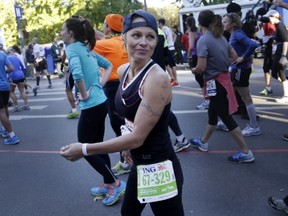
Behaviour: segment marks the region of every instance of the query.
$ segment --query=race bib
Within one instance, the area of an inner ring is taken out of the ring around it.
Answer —
[[[167,160],[162,162],[146,165],[137,165],[137,197],[140,203],[148,203],[155,202],[168,199],[173,197],[177,195],[178,191],[174,172],[171,160]]]
[[[215,96],[217,94],[216,89],[216,83],[214,79],[210,80],[209,79],[206,83],[206,95],[205,95],[206,97]]]

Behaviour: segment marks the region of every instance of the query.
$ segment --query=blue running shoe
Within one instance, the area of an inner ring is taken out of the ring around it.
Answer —
[[[228,157],[228,160],[233,162],[244,163],[250,163],[254,162],[255,158],[251,150],[248,150],[250,151],[246,154],[242,152],[240,152],[236,153],[231,156]]]
[[[100,185],[99,187],[95,187],[91,188],[91,194],[95,196],[105,196],[109,194],[110,189],[105,187],[104,188],[104,184]]]
[[[113,205],[114,204],[119,200],[120,196],[124,195],[126,186],[126,183],[122,181],[120,181],[120,183],[119,187],[114,187],[111,189],[110,190],[108,196],[102,201],[104,205],[109,206]]]
[[[14,145],[19,143],[20,141],[16,135],[14,137],[6,139],[4,139],[3,144],[8,145]]]
[[[204,143],[201,141],[201,137],[196,137],[198,138],[191,139],[189,140],[192,146],[195,147],[196,147],[200,150],[204,152],[208,151],[208,143]]]
[[[3,138],[5,138],[9,137],[9,135],[8,131],[7,131],[1,127],[0,128],[0,133]]]

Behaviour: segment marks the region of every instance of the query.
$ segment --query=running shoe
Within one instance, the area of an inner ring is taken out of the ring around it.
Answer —
[[[66,116],[68,120],[69,119],[74,119],[79,117],[80,115],[80,113],[78,112],[72,112],[72,111]]]
[[[217,124],[216,129],[228,132],[229,130],[222,120],[219,120]]]
[[[115,176],[119,176],[120,175],[129,173],[131,169],[131,165],[127,163],[126,162],[124,167],[122,164],[123,163],[119,161],[112,169],[112,171]]]
[[[191,143],[184,137],[182,141],[180,141],[176,139],[176,140],[173,147],[175,152],[179,152],[189,148],[191,145]]]
[[[277,210],[279,210],[285,212],[287,215],[288,213],[288,207],[286,203],[285,203],[283,199],[277,199],[273,197],[269,197],[268,200],[269,205],[273,208]]]
[[[16,106],[10,111],[13,112],[18,112],[24,110],[20,107]]]
[[[14,145],[19,143],[20,141],[16,135],[14,137],[6,139],[4,139],[3,144],[8,145]]]
[[[248,124],[242,131],[242,135],[246,137],[251,136],[256,136],[261,135],[262,131],[261,133],[260,127],[255,127],[255,128],[251,126]]]
[[[253,155],[252,151],[250,149],[249,152],[246,154],[240,151],[241,152],[236,153],[231,156],[228,157],[228,160],[233,162],[244,163],[249,163],[254,162],[255,158]]]
[[[282,137],[283,140],[288,141],[288,134],[283,134]]]
[[[25,105],[21,108],[24,110],[30,110],[31,109],[29,105]]]
[[[204,100],[201,104],[196,106],[196,109],[199,110],[204,110],[209,108],[209,105],[210,101],[208,100]]]
[[[190,139],[191,146],[192,145],[194,147],[196,147],[200,150],[204,152],[208,151],[208,143],[204,143],[201,141],[201,137],[196,137],[198,138]]]
[[[95,196],[104,196],[108,195],[108,194],[110,190],[110,189],[105,187],[104,184],[102,184],[98,187],[95,187],[91,188],[91,194]]]
[[[0,128],[0,135],[4,138],[10,137],[9,136],[9,135],[8,131],[4,129],[1,127]]]
[[[52,84],[49,84],[47,88],[50,89],[54,88],[53,87]]]
[[[271,90],[269,90],[266,88],[264,89],[258,93],[259,95],[264,96],[270,95],[273,94],[272,88]]]
[[[109,190],[108,196],[102,201],[103,204],[107,206],[110,206],[116,203],[122,195],[124,195],[126,187],[126,183],[122,181],[120,181],[120,183],[119,187],[113,187],[113,188]]]

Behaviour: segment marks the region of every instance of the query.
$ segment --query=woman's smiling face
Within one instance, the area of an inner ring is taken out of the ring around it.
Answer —
[[[152,28],[148,27],[135,27],[137,28],[133,28],[126,33],[124,37],[124,42],[129,56],[136,60],[143,60],[151,57],[157,44],[158,39],[158,35],[156,33]],[[144,18],[138,17],[132,21],[133,23],[140,22],[145,22]]]

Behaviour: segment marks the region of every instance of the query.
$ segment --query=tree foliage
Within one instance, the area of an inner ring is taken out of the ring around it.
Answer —
[[[14,9],[13,2],[11,1],[1,1],[0,4],[0,9],[1,13],[0,20],[0,26],[3,30],[4,31],[4,35],[6,42],[6,44],[13,44],[17,43],[18,34],[16,29],[16,22],[14,13]]]
[[[22,6],[24,13],[23,18],[21,21],[21,29],[23,32],[24,38],[24,42],[26,45],[31,41],[33,37],[38,37],[40,43],[50,43],[54,38],[57,32],[59,34],[64,21],[72,15],[80,15],[86,17],[93,23],[94,27],[101,30],[102,29],[105,16],[110,13],[118,13],[124,16],[134,10],[142,8],[144,9],[144,5],[138,0],[60,0],[17,0],[17,4]],[[4,34],[7,46],[10,46],[14,44],[20,44],[18,36],[17,28],[14,10],[14,0],[0,0],[0,10],[1,14],[0,21],[0,27],[4,30]],[[179,0],[175,0],[175,3],[167,7],[159,8],[148,8],[148,11],[155,15],[156,18],[166,18],[168,27],[179,23],[179,7],[176,6],[183,1]],[[207,0],[205,1],[221,3],[227,2],[227,0]]]
[[[124,15],[134,10],[143,8],[143,4],[136,0],[61,0],[18,0],[16,3],[22,6],[24,13],[21,22],[21,28],[23,32],[25,44],[27,44],[31,41],[33,37],[38,37],[40,43],[50,43],[54,38],[56,33],[60,33],[64,21],[72,15],[79,15],[83,16],[91,21],[95,28],[102,28],[105,17],[108,13],[118,13]],[[14,10],[14,2],[11,0],[2,0],[0,3],[1,18],[0,16],[0,26],[4,29],[6,42],[7,46],[10,46],[14,44],[20,44],[18,40],[18,35]]]

